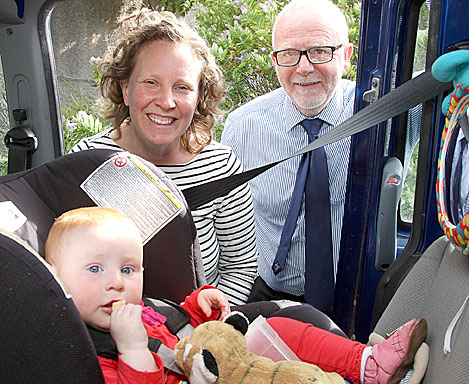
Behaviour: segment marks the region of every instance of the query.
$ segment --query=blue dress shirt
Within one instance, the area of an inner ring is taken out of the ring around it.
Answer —
[[[275,290],[295,295],[304,295],[305,237],[304,200],[301,209],[284,270],[281,274],[274,276],[271,266],[275,257],[291,199],[300,156],[296,156],[270,169],[249,182],[253,197],[257,242],[259,254],[258,265],[258,272],[267,284]],[[288,157],[308,144],[307,134],[299,123],[305,118],[296,108],[283,89],[279,88],[240,107],[228,115],[220,142],[231,147],[242,163],[245,171]],[[329,175],[334,275],[337,271],[350,151],[350,137],[325,146]],[[339,83],[329,104],[317,117],[325,121],[319,133],[320,137],[350,117],[353,113],[355,90],[355,83],[344,79]],[[317,225],[321,225],[321,218],[317,217]]]

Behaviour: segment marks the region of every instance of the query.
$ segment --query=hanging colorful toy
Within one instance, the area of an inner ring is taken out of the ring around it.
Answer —
[[[455,246],[465,254],[469,254],[469,213],[466,213],[460,223],[456,224],[451,222],[447,213],[447,203],[445,200],[445,195],[446,183],[445,179],[446,159],[447,152],[451,138],[461,116],[468,113],[469,97],[469,50],[462,49],[450,52],[439,57],[434,63],[432,67],[432,73],[435,78],[443,82],[453,81],[455,88],[453,92],[445,98],[442,104],[442,112],[446,115],[445,124],[445,128],[442,135],[438,164],[437,193],[438,219],[445,234]],[[465,138],[469,140],[469,136]]]

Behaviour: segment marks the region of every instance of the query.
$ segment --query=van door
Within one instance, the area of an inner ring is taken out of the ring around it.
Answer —
[[[366,341],[370,332],[376,290],[385,270],[396,260],[395,265],[405,264],[406,268],[398,269],[393,278],[393,285],[384,280],[379,284],[392,290],[385,295],[380,292],[379,310],[383,310],[392,293],[420,254],[437,238],[443,234],[438,223],[435,191],[439,148],[444,118],[439,109],[443,95],[388,121],[352,137],[351,162],[344,219],[333,318],[346,333],[360,341]],[[397,0],[363,0],[362,5],[357,84],[356,109],[362,109],[377,96],[381,96],[428,68],[450,46],[469,37],[469,10],[462,0],[431,0]],[[377,248],[386,261],[376,265]]]

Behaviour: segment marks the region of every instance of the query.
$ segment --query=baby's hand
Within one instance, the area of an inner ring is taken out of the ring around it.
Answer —
[[[206,316],[209,317],[212,315],[212,310],[216,309],[221,311],[220,320],[223,320],[230,312],[230,308],[228,300],[224,293],[217,289],[204,289],[199,292],[198,299],[198,304]]]
[[[141,319],[142,309],[141,305],[127,304],[113,310],[111,315],[110,330],[111,335],[120,353],[127,350],[144,349],[148,347],[148,337],[144,326]]]
[[[148,371],[152,372],[157,370],[156,364],[152,355],[148,348],[148,336],[142,321],[142,309],[141,305],[127,304],[112,310],[111,314],[110,333],[115,343],[120,354],[120,358],[133,368],[140,371]]]

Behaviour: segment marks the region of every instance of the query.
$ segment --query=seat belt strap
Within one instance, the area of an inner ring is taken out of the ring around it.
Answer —
[[[155,310],[163,315],[167,318],[165,325],[171,333],[175,334],[180,339],[189,336],[193,333],[194,328],[190,323],[190,315],[182,307],[171,301],[166,299],[153,298],[145,297],[143,300],[145,305],[150,305]],[[149,337],[149,349],[159,355],[163,362],[165,368],[177,373],[184,375],[184,372],[177,366],[175,359],[175,351],[163,344],[157,339],[153,339]]]
[[[400,114],[440,94],[453,88],[452,82],[441,82],[434,78],[429,70],[406,82],[359,111],[330,131],[287,158],[257,168],[189,188],[182,191],[190,209],[194,210],[218,197],[226,195],[235,188],[243,184],[276,165],[293,157],[343,139],[372,127]]]
[[[7,173],[10,174],[22,171],[28,169],[28,155],[30,152],[27,146],[20,144],[15,143],[11,143],[8,147],[8,164]]]
[[[157,350],[158,351],[153,351],[162,359],[164,367],[167,369],[180,374],[185,376],[185,374],[179,367],[176,362],[175,357],[175,351],[163,344],[161,344]],[[150,343],[149,345],[149,349],[152,350]]]
[[[165,325],[171,333],[177,336],[181,339],[192,334],[194,327],[190,323],[190,314],[180,306],[167,299],[144,297],[143,301],[145,305],[150,306],[156,311],[167,318]]]

